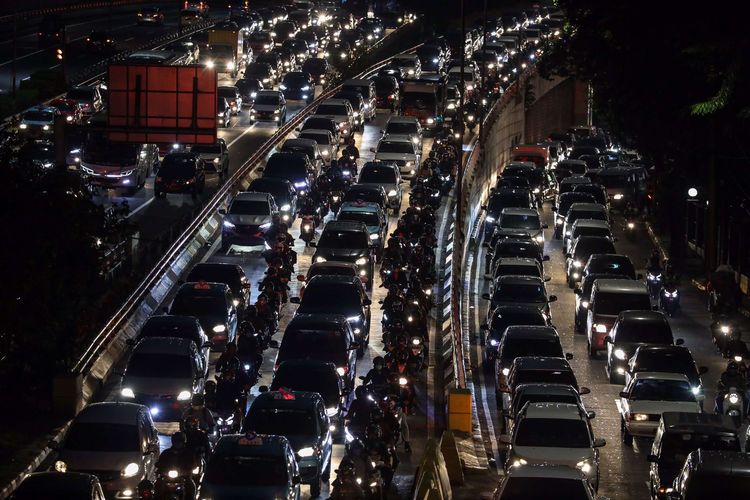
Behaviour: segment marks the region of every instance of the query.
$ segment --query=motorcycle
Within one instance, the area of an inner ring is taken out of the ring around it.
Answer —
[[[727,315],[716,315],[710,326],[712,338],[712,341],[720,352],[724,352],[731,338],[731,335],[735,327],[734,323]]]
[[[724,396],[723,401],[723,414],[731,417],[734,421],[736,426],[740,426],[745,419],[745,403],[743,393],[735,387],[730,387]]]
[[[663,277],[661,269],[649,269],[647,272],[647,284],[649,293],[652,298],[657,298],[658,294],[662,287],[662,283]]]
[[[176,469],[171,469],[158,471],[154,487],[155,497],[160,499],[177,500],[183,500],[194,499],[196,490],[192,477],[198,470],[198,468],[187,474]]]
[[[340,191],[332,191],[329,196],[329,201],[328,205],[333,213],[337,213],[340,207],[343,202],[343,193]]]
[[[304,242],[307,247],[314,238],[315,234],[315,223],[314,216],[310,215],[306,215],[302,217],[300,227],[300,237]]]
[[[635,241],[636,237],[636,223],[628,219],[624,225],[624,230],[627,241]]]
[[[409,355],[408,365],[409,367],[409,372],[415,377],[424,367],[424,346],[423,339],[419,336],[412,336],[410,340]]]
[[[668,316],[672,317],[680,307],[680,299],[679,292],[676,286],[671,285],[669,286],[662,287],[659,297],[659,306]]]

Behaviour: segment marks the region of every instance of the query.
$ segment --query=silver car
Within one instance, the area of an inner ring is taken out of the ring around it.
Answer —
[[[387,195],[388,207],[393,211],[394,215],[398,213],[400,209],[403,194],[401,186],[402,182],[400,171],[395,163],[375,161],[365,163],[360,170],[358,184],[379,185],[383,187]]]
[[[214,144],[198,144],[194,145],[190,148],[190,152],[195,153],[203,160],[205,166],[211,168],[217,172],[220,178],[224,178],[229,172],[229,151],[224,139],[218,138]]]

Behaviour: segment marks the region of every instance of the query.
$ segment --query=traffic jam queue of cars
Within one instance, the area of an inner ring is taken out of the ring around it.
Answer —
[[[594,435],[591,423],[595,413],[586,409],[582,396],[591,391],[579,385],[569,362],[573,354],[563,352],[559,333],[552,323],[549,304],[558,298],[546,292],[545,232],[563,243],[565,280],[575,295],[574,330],[585,337],[589,358],[605,357],[608,382],[623,386],[616,401],[622,444],[631,446],[635,438],[654,438],[647,458],[651,467],[647,480],[650,498],[702,498],[720,482],[733,492],[747,479],[750,460],[740,453],[741,427],[746,414],[746,396],[741,387],[720,387],[715,410],[713,401],[706,401],[701,377],[708,369],[697,366],[689,349],[673,334],[669,319],[675,312],[664,300],[670,270],[653,254],[648,264],[648,276],[645,280],[629,257],[619,253],[612,231],[613,211],[640,206],[644,190],[645,170],[638,162],[611,161],[615,145],[604,131],[579,126],[564,133],[550,134],[556,140],[513,147],[510,162],[500,171],[485,207],[482,233],[487,251],[485,269],[490,291],[482,297],[490,303],[483,329],[485,368],[493,372],[506,471],[495,498],[522,498],[511,494],[523,485],[527,492],[559,488],[565,478],[572,489],[569,497],[557,489],[561,498],[594,498],[600,482],[600,450],[606,442]],[[552,202],[554,228],[542,223],[539,210],[544,202]],[[598,160],[594,169],[586,157],[592,154]],[[650,283],[664,275],[658,287]],[[686,494],[689,485],[698,495]],[[734,360],[744,368],[741,355]]]

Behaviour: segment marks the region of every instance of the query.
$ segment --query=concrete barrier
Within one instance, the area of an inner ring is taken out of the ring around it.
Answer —
[[[456,440],[454,434],[451,430],[445,430],[442,435],[440,448],[445,462],[447,472],[452,486],[460,485],[464,484],[464,480],[463,465],[460,459]]]
[[[441,451],[440,441],[435,439],[430,439],[427,443],[425,454],[420,464],[416,474],[416,478],[412,500],[452,500],[453,496],[449,477],[444,458]]]

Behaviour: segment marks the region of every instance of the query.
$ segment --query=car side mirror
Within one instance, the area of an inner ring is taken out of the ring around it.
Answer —
[[[545,255],[542,257],[542,261],[546,261],[545,262],[550,260],[550,259],[549,255]]]
[[[269,340],[269,346],[273,348],[279,348],[279,344],[278,340],[273,339],[275,340]]]
[[[702,366],[698,368],[698,371],[699,375],[702,375],[708,372],[708,367]]]
[[[675,345],[678,346],[682,346],[684,343],[684,339],[680,338],[679,338],[675,340]]]
[[[546,223],[545,223],[541,225],[542,229],[548,229],[549,225]]]
[[[619,394],[621,398],[625,398],[625,399],[629,398],[629,394],[628,391],[620,391]]]
[[[369,306],[373,303],[372,302],[369,298],[365,298],[363,301],[363,305],[365,306]]]
[[[350,351],[359,349],[360,345],[359,342],[352,342],[350,345],[348,350],[350,350]]]
[[[558,298],[557,297],[556,295],[550,295],[548,298],[548,303],[556,302]]]
[[[227,214],[226,209],[221,208],[221,209],[218,210],[218,213],[222,215],[226,215]]]
[[[160,452],[160,447],[158,443],[159,442],[155,443],[150,443],[147,445],[146,454],[157,454],[157,456]]]
[[[585,395],[590,394],[591,390],[587,387],[583,386],[579,388],[579,395]]]
[[[602,438],[597,438],[594,440],[593,447],[596,448],[600,448],[606,446],[606,440]]]
[[[289,300],[290,303],[296,304],[300,304],[301,302],[300,298],[298,297],[291,297]]]
[[[596,413],[593,411],[588,411],[587,410],[586,415],[588,419],[593,419],[596,417]]]
[[[582,289],[579,287],[575,287],[573,292],[574,292],[575,295],[581,296],[582,294]]]
[[[483,299],[486,300],[491,300],[489,293],[483,293],[482,296]]]
[[[482,204],[481,209],[486,211],[487,209],[487,205],[483,205]]]
[[[544,282],[550,282],[552,278],[549,276],[544,276],[543,279]]]
[[[573,353],[567,352],[569,353],[565,353],[565,359],[569,361],[573,359],[574,357]]]
[[[507,445],[511,445],[512,443],[510,436],[506,434],[503,434],[499,436],[499,442],[502,444]]]
[[[604,339],[605,343],[613,344],[614,343],[612,338],[610,337],[612,336],[606,335]]]
[[[656,463],[658,462],[658,458],[656,455],[652,454],[648,454],[646,458],[647,461],[651,463]]]

